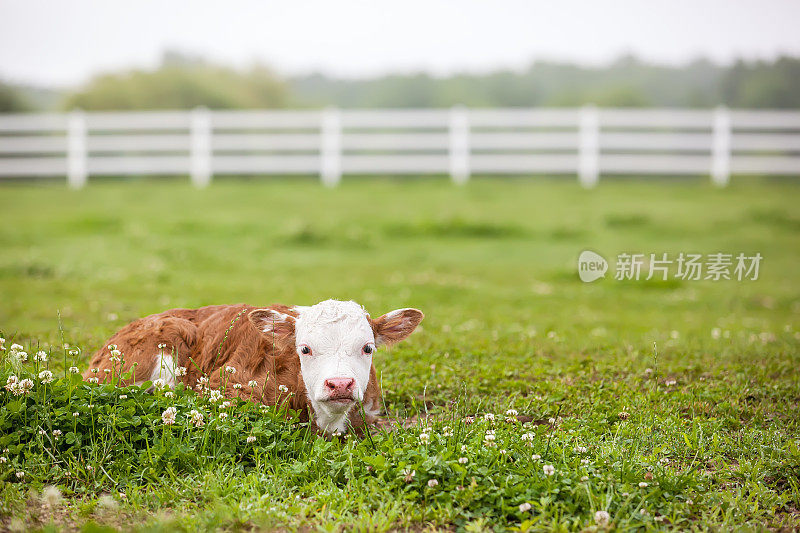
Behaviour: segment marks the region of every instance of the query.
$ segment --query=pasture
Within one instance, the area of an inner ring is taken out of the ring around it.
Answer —
[[[795,182],[743,179],[720,191],[702,180],[604,181],[596,190],[584,191],[572,180],[475,180],[460,189],[443,180],[346,180],[330,191],[311,180],[220,180],[204,191],[174,180],[101,181],[75,193],[59,185],[4,184],[0,193],[0,335],[6,339],[0,386],[12,372],[35,381],[30,394],[0,393],[0,529],[109,527],[121,529],[460,530],[704,529],[789,530],[800,527],[800,213],[800,188]],[[111,333],[132,319],[173,307],[195,307],[213,303],[308,304],[329,298],[354,299],[375,315],[400,307],[417,307],[427,314],[420,330],[407,341],[375,356],[389,422],[367,437],[320,439],[273,411],[235,404],[227,420],[217,407],[181,389],[169,395],[83,384],[65,371],[70,365],[85,370],[87,358]],[[612,260],[620,253],[760,253],[763,258],[758,281],[614,280],[613,264],[605,279],[583,284],[577,277],[576,257],[589,248]],[[22,371],[8,356],[10,344],[19,343],[30,356]],[[176,423],[163,424],[162,412],[175,406]],[[204,413],[203,427],[191,424],[191,409]],[[46,365],[55,375],[50,384],[37,377]],[[48,362],[31,361],[39,349],[49,352]]]

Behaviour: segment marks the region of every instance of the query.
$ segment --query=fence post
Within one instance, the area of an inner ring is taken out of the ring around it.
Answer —
[[[84,112],[80,110],[73,110],[68,114],[67,135],[67,174],[68,184],[70,188],[77,189],[84,187],[87,181],[88,175],[86,118]]]
[[[210,111],[204,107],[197,107],[191,111],[190,120],[190,137],[191,141],[190,156],[190,176],[192,184],[196,187],[201,188],[208,186],[212,178],[212,147],[211,143],[212,131]]]
[[[731,138],[732,134],[730,112],[725,106],[720,106],[715,109],[713,117],[712,165],[711,170],[712,183],[717,186],[722,187],[729,185],[730,176]]]
[[[341,166],[342,152],[341,142],[342,132],[340,111],[334,107],[328,107],[322,111],[321,119],[320,140],[320,177],[322,182],[325,186],[332,187],[338,185],[341,180],[342,172]]]
[[[599,138],[600,134],[599,113],[598,109],[593,105],[585,105],[580,110],[579,126],[578,175],[580,184],[585,188],[590,188],[595,187],[599,179],[599,157],[600,153]]]
[[[464,184],[469,180],[471,171],[470,166],[470,147],[469,140],[470,128],[468,110],[463,106],[458,105],[451,108],[449,118],[449,168],[452,181],[456,184]]]

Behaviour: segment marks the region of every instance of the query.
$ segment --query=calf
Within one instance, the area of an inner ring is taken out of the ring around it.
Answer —
[[[394,310],[373,320],[360,305],[353,302],[327,300],[312,306],[289,307],[281,305],[259,308],[243,304],[209,306],[196,309],[174,309],[137,320],[120,329],[93,357],[84,378],[110,382],[112,376],[131,371],[131,377],[120,384],[160,380],[169,387],[180,381],[198,390],[219,389],[227,396],[237,396],[270,405],[285,404],[301,412],[301,418],[308,421],[310,416],[319,429],[328,434],[345,431],[348,423],[357,428],[376,416],[380,407],[380,390],[372,357],[377,347],[395,343],[410,335],[424,317],[421,311],[410,308]],[[362,409],[353,409],[357,403],[362,404],[367,421],[361,415]]]

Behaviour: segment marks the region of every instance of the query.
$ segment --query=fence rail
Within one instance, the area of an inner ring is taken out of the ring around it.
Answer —
[[[800,112],[771,110],[606,109],[589,106],[572,109],[476,109],[348,110],[278,110],[212,111],[202,108],[189,111],[138,112],[85,112],[0,115],[0,177],[66,176],[71,187],[83,187],[91,175],[189,175],[196,186],[206,186],[214,175],[318,174],[324,184],[333,186],[347,174],[449,174],[455,183],[463,183],[475,174],[576,174],[584,187],[594,186],[602,174],[667,175],[682,174],[709,175],[716,185],[727,185],[732,174],[769,174],[800,175]]]

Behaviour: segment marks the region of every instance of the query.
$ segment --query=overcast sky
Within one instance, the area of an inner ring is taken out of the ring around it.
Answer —
[[[470,0],[404,0],[395,2],[339,0],[232,1],[184,0],[18,0],[0,0],[0,77],[9,81],[61,86],[80,83],[96,72],[132,67],[155,66],[165,48],[195,53],[236,66],[246,66],[256,60],[270,64],[285,75],[318,71],[341,76],[367,76],[393,71],[427,71],[434,74],[524,67],[534,59],[568,60],[586,64],[601,64],[627,52],[648,60],[676,64],[701,56],[726,63],[735,58],[771,58],[779,54],[800,55],[800,1],[796,0]]]

